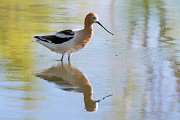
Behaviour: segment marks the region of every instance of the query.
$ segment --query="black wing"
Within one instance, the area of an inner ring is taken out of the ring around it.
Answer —
[[[57,33],[53,35],[39,36],[34,36],[34,38],[37,38],[39,40],[50,43],[55,44],[60,44],[65,42],[68,41],[73,38],[75,33],[71,30],[65,30],[63,31],[57,32]]]

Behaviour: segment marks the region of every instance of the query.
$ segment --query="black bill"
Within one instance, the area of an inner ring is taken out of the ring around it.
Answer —
[[[109,33],[113,35],[110,31],[109,31],[98,21],[96,22],[102,27]]]

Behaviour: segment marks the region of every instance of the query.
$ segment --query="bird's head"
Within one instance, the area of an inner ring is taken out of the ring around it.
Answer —
[[[102,27],[109,33],[113,35],[110,31],[109,31],[99,22],[99,18],[97,14],[93,12],[91,12],[87,14],[85,18],[85,26],[90,26],[94,23],[96,23],[100,25]]]

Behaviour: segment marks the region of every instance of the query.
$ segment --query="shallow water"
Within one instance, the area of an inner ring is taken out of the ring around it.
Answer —
[[[46,2],[39,0],[26,1],[22,0],[17,1],[1,0],[0,9],[0,91],[0,119],[20,119],[38,120],[61,119],[69,120],[72,119],[82,120],[86,119],[91,120],[161,120],[178,120],[180,117],[180,43],[180,4],[179,0],[156,0],[152,1],[134,0],[126,0],[85,1],[81,0],[77,1],[69,0],[55,1],[46,0]],[[98,25],[94,25],[95,33],[93,38],[86,48],[72,55],[70,64],[65,60],[62,64],[59,60],[61,56],[32,41],[34,35],[51,34],[60,30],[71,28],[82,28],[84,16],[90,11],[94,11],[99,15],[101,23],[115,35],[111,36]],[[113,95],[104,99],[102,98],[109,95]]]

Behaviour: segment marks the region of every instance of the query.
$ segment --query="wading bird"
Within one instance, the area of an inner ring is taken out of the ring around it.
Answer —
[[[52,35],[36,36],[33,37],[36,38],[36,42],[37,42],[48,48],[52,51],[62,54],[61,61],[63,61],[63,58],[65,54],[68,54],[68,59],[70,62],[70,58],[71,54],[75,52],[80,50],[85,47],[92,37],[94,32],[93,28],[93,24],[96,23],[100,25],[102,27],[108,32],[113,35],[113,34],[106,29],[99,21],[99,19],[96,13],[90,12],[92,13],[87,14],[85,18],[84,27],[84,29],[76,30],[70,29],[61,31],[56,33]]]

